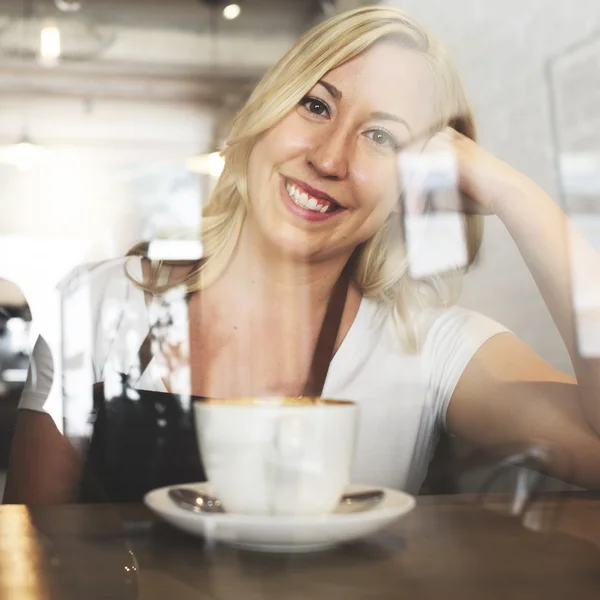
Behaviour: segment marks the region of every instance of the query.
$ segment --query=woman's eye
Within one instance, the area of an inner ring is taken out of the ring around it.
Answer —
[[[388,132],[384,130],[379,129],[375,129],[367,132],[365,134],[370,139],[378,145],[391,148],[395,148],[398,147],[398,143],[393,135]]]
[[[326,103],[322,101],[317,98],[310,97],[306,97],[301,100],[300,104],[306,108],[309,112],[318,116],[329,116],[329,108]]]

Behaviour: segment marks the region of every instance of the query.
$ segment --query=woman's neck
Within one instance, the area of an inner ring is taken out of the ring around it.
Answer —
[[[204,370],[194,368],[192,386],[196,394],[209,396],[278,394],[295,395],[302,393],[332,290],[347,260],[343,256],[334,261],[311,263],[282,256],[276,248],[266,248],[250,229],[244,227],[233,256],[223,274],[192,302],[191,311],[200,317],[194,322],[201,334],[192,339],[190,351],[193,359],[205,364]],[[344,308],[336,348],[347,333],[358,309],[361,294],[351,288]]]

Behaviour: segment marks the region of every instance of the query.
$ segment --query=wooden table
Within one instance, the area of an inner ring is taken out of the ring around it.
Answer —
[[[136,505],[114,507],[83,505],[28,509],[22,506],[0,506],[0,596],[1,600],[58,599],[110,599],[133,598],[170,600],[207,599],[239,600],[374,599],[531,599],[557,600],[600,599],[600,500],[570,497],[562,505],[551,532],[533,532],[524,527],[521,520],[480,506],[473,497],[420,497],[415,511],[388,530],[365,540],[330,551],[305,555],[270,555],[240,551],[188,536],[154,520],[144,507]]]

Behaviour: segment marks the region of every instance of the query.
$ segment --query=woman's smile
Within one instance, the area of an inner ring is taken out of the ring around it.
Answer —
[[[332,197],[298,180],[281,177],[281,189],[284,203],[288,210],[296,216],[308,221],[315,222],[328,220],[342,213],[345,209]]]

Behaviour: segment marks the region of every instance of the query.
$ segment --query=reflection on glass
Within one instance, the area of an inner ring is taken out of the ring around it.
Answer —
[[[569,227],[566,233],[569,245],[573,303],[577,327],[577,340],[580,353],[587,357],[600,357],[600,286],[597,275],[600,265],[595,257],[600,250],[600,127],[600,107],[595,95],[600,87],[600,36],[596,35],[579,42],[551,60],[548,66],[549,83],[552,103],[552,122],[557,154],[557,162],[564,205],[574,227]]]

